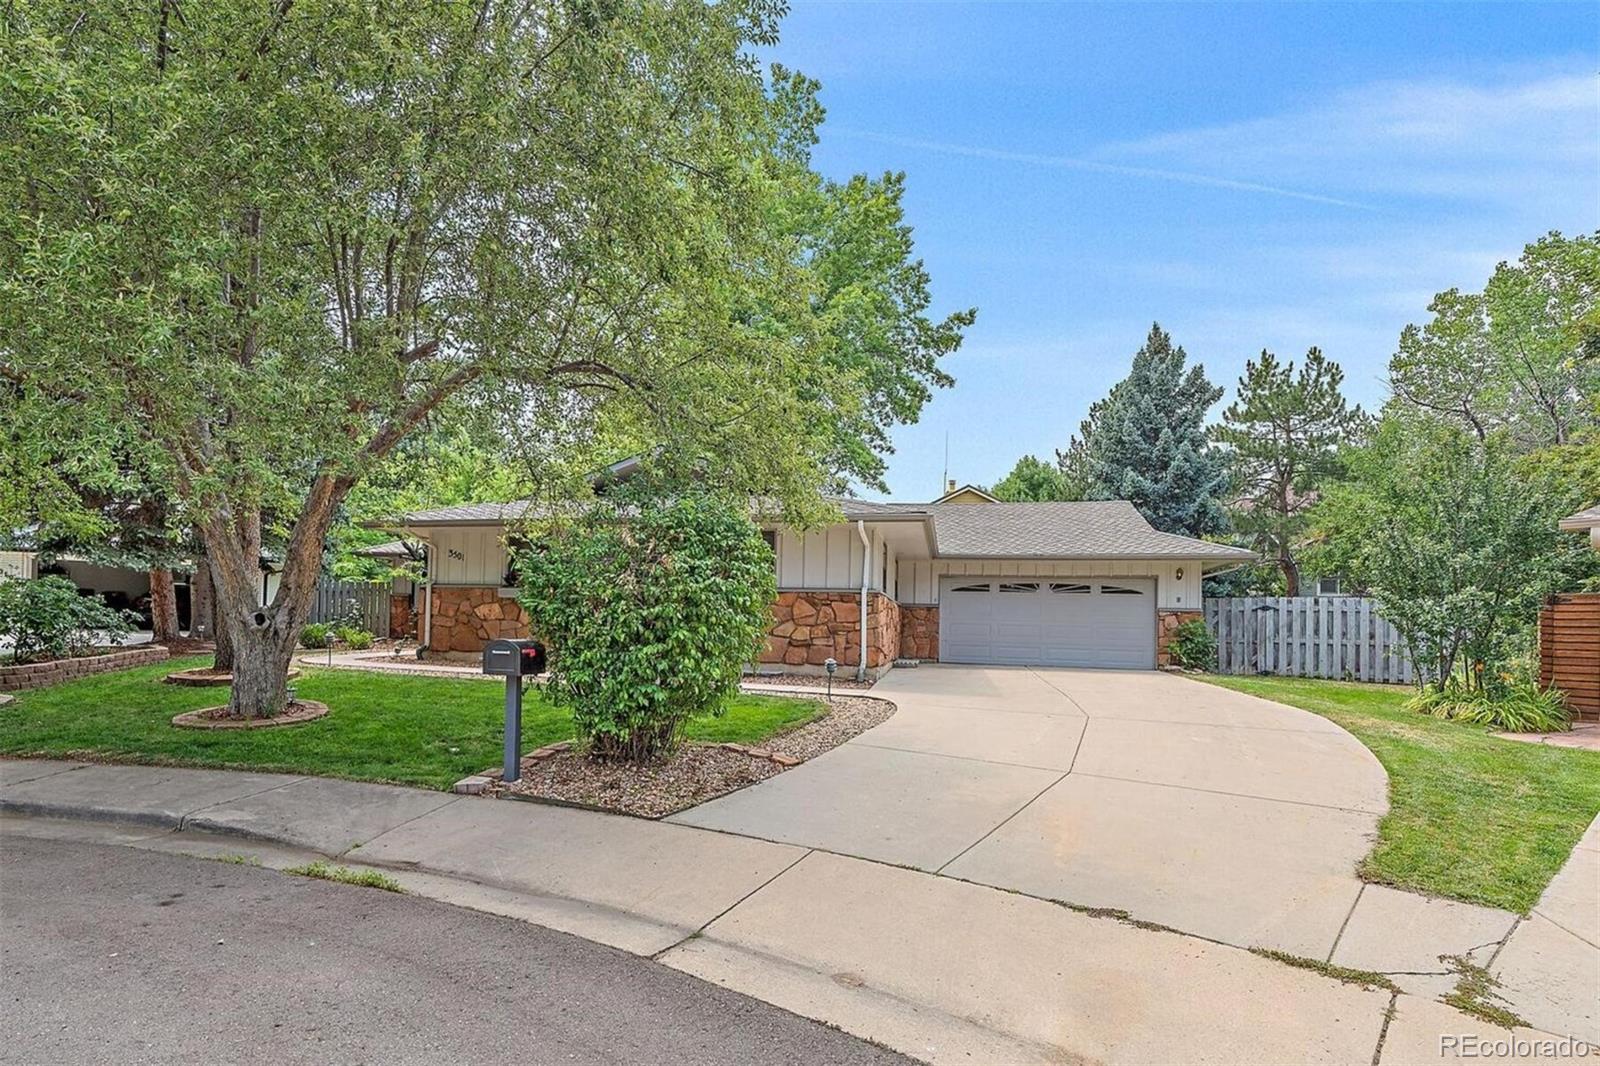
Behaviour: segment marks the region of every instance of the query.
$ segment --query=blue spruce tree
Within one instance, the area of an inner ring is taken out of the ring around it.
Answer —
[[[1129,500],[1157,530],[1194,536],[1220,533],[1226,529],[1224,498],[1230,484],[1225,456],[1210,445],[1203,419],[1224,391],[1208,381],[1200,364],[1186,369],[1186,353],[1155,323],[1144,345],[1134,357],[1129,376],[1114,386],[1106,398],[1092,405],[1069,449],[1057,456],[1062,468],[1084,478],[1090,498]]]

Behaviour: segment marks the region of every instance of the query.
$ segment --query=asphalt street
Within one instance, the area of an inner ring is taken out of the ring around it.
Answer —
[[[0,1003],[0,1062],[9,1063],[500,1063],[890,1064],[911,1061],[790,1013],[634,956],[544,928],[373,889],[341,885],[245,866],[110,846],[3,836],[0,840]]]

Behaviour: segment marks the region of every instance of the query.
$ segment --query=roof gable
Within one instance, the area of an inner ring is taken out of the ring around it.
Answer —
[[[966,484],[952,489],[932,503],[937,504],[961,504],[994,503],[1000,502],[998,498],[978,487],[970,484]]]

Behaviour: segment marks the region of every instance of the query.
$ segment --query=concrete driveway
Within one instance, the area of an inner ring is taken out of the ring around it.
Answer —
[[[1387,775],[1368,750],[1347,733],[1319,716],[1168,674],[1093,670],[925,666],[891,672],[872,692],[897,702],[899,713],[880,726],[801,767],[672,817],[673,821],[898,865],[1079,906],[1123,910],[1133,917],[1238,946],[1265,946],[1323,960],[1331,954],[1362,890],[1354,872],[1387,808]]]

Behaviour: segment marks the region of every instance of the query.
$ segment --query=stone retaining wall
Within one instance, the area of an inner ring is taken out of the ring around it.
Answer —
[[[169,658],[170,651],[163,645],[144,645],[103,654],[23,664],[0,666],[0,691],[20,691],[47,686],[82,677],[158,662]]]
[[[900,632],[900,657],[935,662],[939,659],[939,605],[903,605],[899,607],[901,621]]]
[[[1201,611],[1162,609],[1157,612],[1157,667],[1163,669],[1172,665],[1169,647],[1177,628],[1182,624],[1189,621],[1204,621],[1204,615]]]

